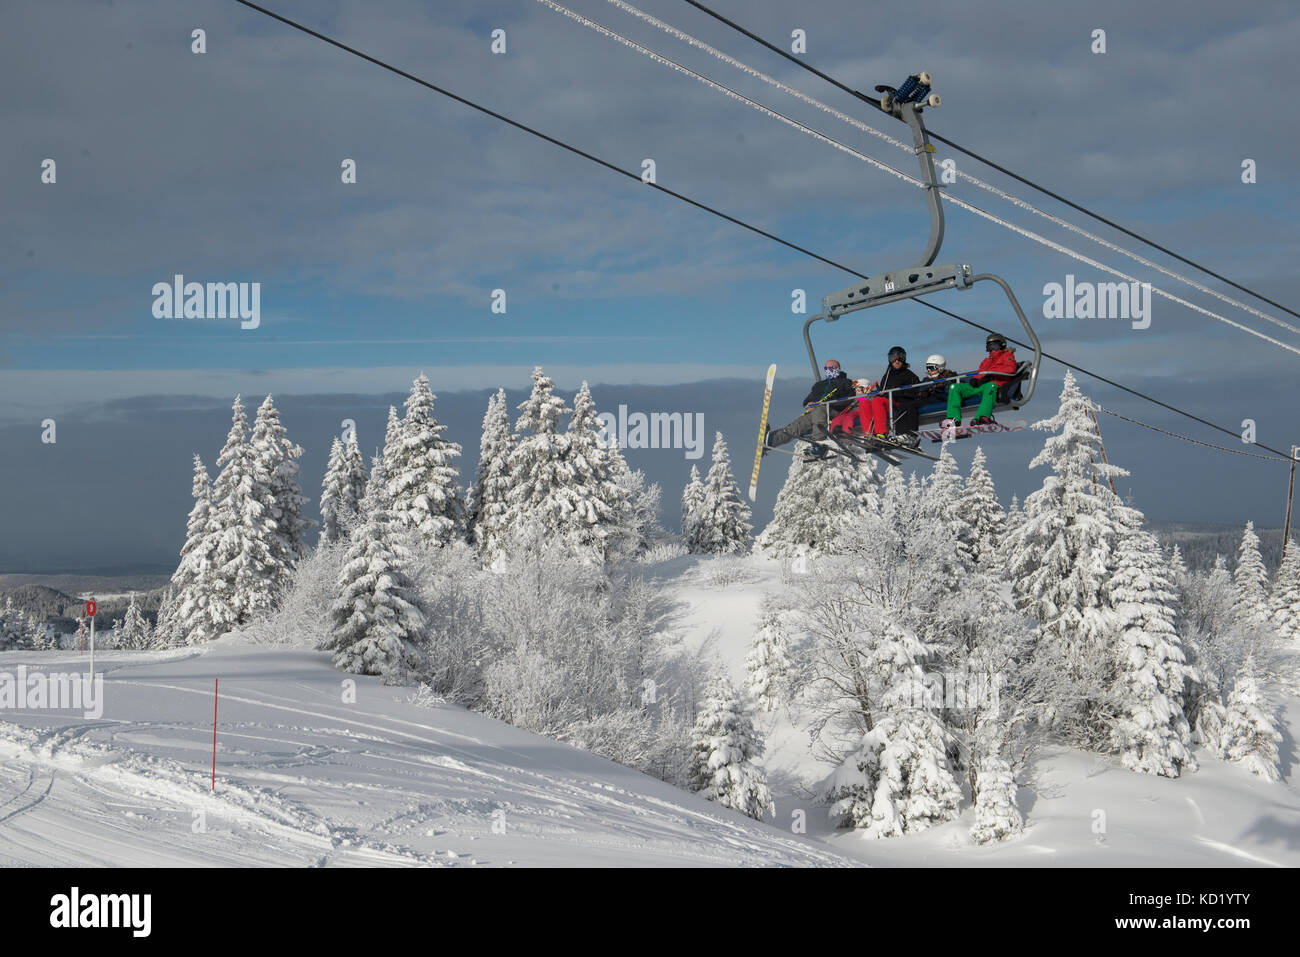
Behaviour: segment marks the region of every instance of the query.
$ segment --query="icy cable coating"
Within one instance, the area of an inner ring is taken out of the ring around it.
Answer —
[[[1056,225],[1086,238],[1202,292],[1295,333],[1300,333],[1300,328],[1171,270],[1017,197],[958,168],[953,171],[957,176],[1011,204],[1044,218]],[[636,8],[622,0],[606,0],[611,4],[688,44],[709,53],[723,62],[785,93],[891,145],[906,152],[913,152],[911,146],[766,74],[732,57],[702,41]]]
[[[1202,441],[1156,427],[1105,408],[1093,403],[1094,410],[1124,421],[1161,434],[1179,439],[1197,445],[1233,454],[1273,461],[1287,462],[1287,459],[1229,448]]]
[[[551,0],[537,0],[542,4],[605,36],[641,53],[654,61],[693,78],[718,91],[835,148],[918,187],[925,187],[920,180],[835,140],[828,136],[647,48]],[[942,199],[1066,256],[1131,283],[1139,283],[1138,279],[1084,255],[945,192],[941,192]],[[1153,292],[1168,300],[1254,336],[1299,356],[1300,347],[1290,345],[1152,285]],[[1296,332],[1300,330],[1272,317],[1265,317]]]

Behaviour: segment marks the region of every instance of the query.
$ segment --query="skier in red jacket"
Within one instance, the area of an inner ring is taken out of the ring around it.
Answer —
[[[999,386],[1008,381],[1018,368],[1014,350],[1010,349],[1005,338],[993,332],[986,339],[987,356],[981,363],[971,383],[959,381],[951,386],[948,393],[947,417],[942,424],[944,428],[961,426],[961,406],[963,400],[972,396],[980,396],[980,402],[972,425],[994,424],[992,410],[997,398]]]

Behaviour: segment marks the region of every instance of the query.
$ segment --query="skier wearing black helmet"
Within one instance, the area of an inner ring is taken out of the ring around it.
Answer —
[[[1005,337],[992,332],[986,339],[987,356],[981,363],[971,383],[959,381],[953,384],[948,393],[947,419],[942,423],[945,428],[961,426],[962,400],[974,396],[980,396],[980,402],[972,424],[977,425],[993,424],[992,410],[997,399],[1000,384],[1009,381],[1019,367],[1013,350],[1009,349]]]
[[[912,447],[920,446],[916,433],[919,422],[917,407],[919,403],[919,393],[915,390],[894,393],[888,397],[888,404],[892,405],[894,437],[899,443]],[[888,364],[880,379],[872,385],[871,391],[883,393],[919,384],[921,379],[908,367],[906,350],[900,346],[893,346],[888,353]]]

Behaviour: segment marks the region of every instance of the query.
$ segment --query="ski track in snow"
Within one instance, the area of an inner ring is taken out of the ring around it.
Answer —
[[[0,711],[0,864],[51,866],[449,866],[550,865],[847,865],[842,856],[600,758],[453,706],[421,707],[406,701],[411,692],[356,675],[358,706],[341,701],[342,674],[330,668],[328,656],[295,648],[270,648],[227,641],[179,654],[104,653],[104,716],[87,720],[72,712]],[[0,666],[58,671],[86,667],[77,656],[0,653]],[[212,677],[220,677],[216,791],[211,790]]]

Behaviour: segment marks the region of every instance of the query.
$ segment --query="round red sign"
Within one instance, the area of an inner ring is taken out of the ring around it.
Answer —
[[[97,609],[96,601],[92,600],[88,600],[86,603],[86,615],[89,617],[94,617]]]

